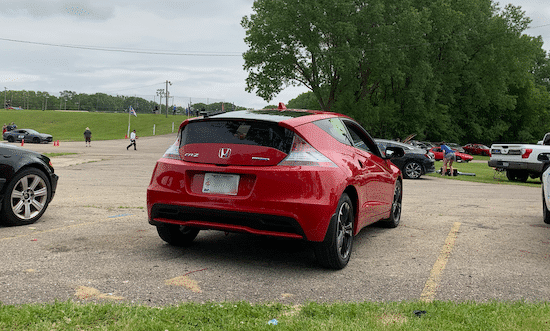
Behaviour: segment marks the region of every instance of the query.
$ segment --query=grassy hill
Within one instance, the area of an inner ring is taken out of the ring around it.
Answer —
[[[123,139],[128,132],[128,113],[75,112],[29,110],[10,110],[0,109],[0,125],[8,124],[14,121],[18,128],[28,128],[33,129],[42,133],[47,133],[52,135],[54,140],[67,141],[74,141],[83,140],[83,133],[88,126],[93,133],[92,140],[102,140]],[[138,136],[153,136],[153,127],[155,124],[155,134],[159,135],[172,133],[172,122],[174,127],[174,132],[177,132],[179,125],[188,117],[180,115],[176,115],[146,114],[138,114],[138,117],[132,116],[130,118],[131,130],[135,129]]]

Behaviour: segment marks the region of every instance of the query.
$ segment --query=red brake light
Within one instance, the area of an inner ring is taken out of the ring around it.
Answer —
[[[523,149],[522,152],[523,152],[522,154],[522,158],[524,159],[529,158],[529,157],[533,150],[531,149]]]

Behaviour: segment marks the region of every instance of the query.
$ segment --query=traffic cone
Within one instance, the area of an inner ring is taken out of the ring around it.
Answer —
[[[24,146],[24,139],[22,139],[21,142],[21,146]]]
[[[128,139],[127,133],[125,136],[125,139]]]

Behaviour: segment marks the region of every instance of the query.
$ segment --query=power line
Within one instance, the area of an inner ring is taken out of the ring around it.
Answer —
[[[4,38],[0,38],[0,41],[4,41],[11,42],[27,44],[36,45],[77,49],[112,52],[140,54],[159,55],[186,56],[219,57],[241,57],[243,53],[231,52],[218,53],[212,52],[188,52],[184,53],[163,51],[157,51],[133,49],[116,48],[112,47],[96,46],[75,45],[67,44],[58,44],[20,40]]]

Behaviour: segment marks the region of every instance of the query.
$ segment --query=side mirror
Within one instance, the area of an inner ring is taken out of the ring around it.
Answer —
[[[543,162],[550,162],[549,154],[542,153],[537,156],[537,160]]]
[[[386,159],[397,158],[395,157],[400,157],[404,156],[405,153],[403,148],[395,146],[388,146],[386,149],[385,153]]]

